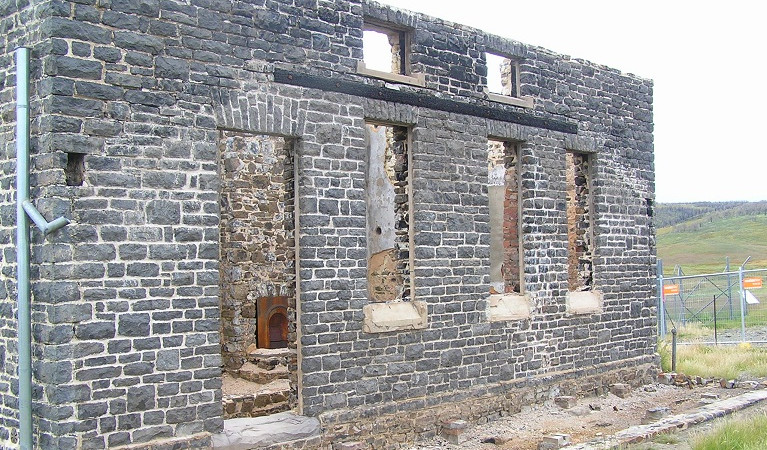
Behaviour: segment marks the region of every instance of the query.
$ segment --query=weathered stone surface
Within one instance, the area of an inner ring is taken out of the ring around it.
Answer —
[[[319,435],[320,431],[320,422],[315,418],[299,416],[286,412],[265,417],[233,419],[226,421],[222,432],[213,436],[213,448],[223,450],[245,450],[253,448],[262,448],[275,444],[288,442],[299,439],[303,439]]]

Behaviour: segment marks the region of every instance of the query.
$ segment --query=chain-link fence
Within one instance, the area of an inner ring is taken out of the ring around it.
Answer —
[[[767,343],[767,269],[742,270],[702,275],[664,277],[659,273],[659,333],[664,338],[674,327],[677,331],[677,337],[680,342],[725,343],[749,342],[754,343]]]

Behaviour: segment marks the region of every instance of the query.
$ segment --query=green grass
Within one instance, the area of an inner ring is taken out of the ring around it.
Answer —
[[[767,377],[767,348],[755,347],[747,345],[726,346],[683,345],[677,346],[677,372],[690,376],[700,376],[706,378],[717,378],[732,379],[758,377]],[[668,342],[660,341],[658,348],[661,358],[662,369],[667,372],[671,372],[671,347]]]
[[[654,443],[663,444],[675,444],[679,443],[679,437],[672,433],[662,433],[657,435],[652,439]]]
[[[726,421],[711,432],[700,436],[694,439],[691,448],[694,450],[762,450],[767,449],[767,415],[762,414],[751,418],[743,419],[731,419]]]
[[[767,215],[751,215],[735,217],[705,217],[696,219],[674,226],[657,229],[657,251],[664,264],[664,275],[673,275],[674,265],[680,265],[686,275],[721,272],[725,266],[725,257],[730,257],[731,270],[735,270],[749,256],[753,257],[747,266],[751,268],[767,267]]]

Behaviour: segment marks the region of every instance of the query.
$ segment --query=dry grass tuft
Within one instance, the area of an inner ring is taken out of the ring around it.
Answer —
[[[677,371],[690,376],[695,376],[731,379],[767,376],[767,349],[759,347],[743,346],[721,346],[686,345],[677,347]],[[671,351],[670,345],[662,344],[658,346],[661,355],[663,369],[669,371],[671,363],[670,359]]]
[[[694,439],[692,445],[692,450],[727,450],[731,449],[744,450],[762,450],[767,449],[767,415],[762,414],[757,416],[746,419],[731,419],[725,422],[711,432],[700,436]]]

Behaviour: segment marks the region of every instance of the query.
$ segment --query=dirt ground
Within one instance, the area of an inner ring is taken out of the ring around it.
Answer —
[[[520,413],[480,425],[469,427],[462,436],[459,444],[451,444],[443,438],[439,437],[412,446],[410,450],[462,449],[477,450],[535,450],[543,437],[551,434],[560,433],[569,435],[571,443],[585,442],[597,437],[613,434],[634,425],[642,424],[649,408],[668,407],[670,415],[688,412],[702,405],[701,400],[703,394],[717,394],[721,400],[747,392],[743,388],[726,389],[713,382],[709,386],[680,387],[658,384],[646,386],[633,391],[624,399],[612,394],[597,397],[578,398],[576,406],[565,410],[550,400],[543,404],[527,407]],[[676,445],[663,445],[654,443],[642,444],[632,447],[638,450],[653,449],[690,448],[685,444],[699,428],[710,427],[710,421],[680,434]],[[765,410],[765,405],[758,405],[738,414],[748,414],[750,410]]]

